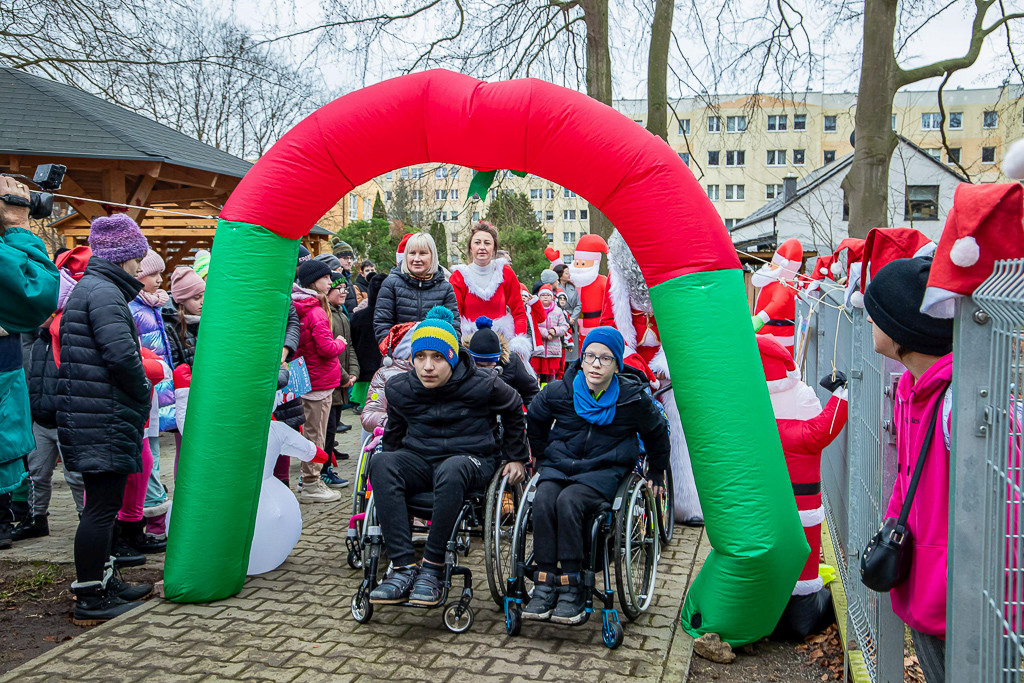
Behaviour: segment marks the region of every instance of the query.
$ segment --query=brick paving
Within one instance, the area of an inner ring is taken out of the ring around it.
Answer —
[[[596,613],[587,624],[575,628],[526,623],[519,638],[506,636],[502,612],[490,600],[483,568],[483,550],[477,538],[465,563],[474,570],[474,626],[466,633],[452,634],[442,626],[441,609],[431,611],[379,606],[369,624],[361,625],[352,619],[348,606],[362,575],[346,566],[344,543],[351,493],[347,488],[339,504],[303,505],[304,533],[287,562],[274,572],[248,579],[239,596],[206,605],[177,604],[156,598],[120,618],[89,631],[6,674],[0,681],[135,681],[149,675],[160,681],[374,681],[378,680],[455,681],[682,681],[687,678],[692,641],[677,625],[683,595],[706,553],[707,541],[701,530],[681,527],[659,563],[657,595],[649,611],[632,624],[624,621],[625,641],[616,651],[602,645],[600,619]],[[51,514],[52,536],[5,551],[4,559],[70,562],[75,516],[70,493],[58,471]],[[356,427],[338,440],[354,455],[358,448],[358,422],[348,413],[345,420]],[[162,467],[165,481],[171,481],[173,446],[163,448]],[[352,479],[354,458],[341,465],[341,475]],[[151,556],[150,565],[162,566],[161,556]]]

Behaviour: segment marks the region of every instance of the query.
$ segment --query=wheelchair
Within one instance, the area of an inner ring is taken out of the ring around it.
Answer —
[[[474,616],[470,603],[473,597],[471,570],[459,563],[459,557],[469,556],[473,538],[483,538],[487,579],[492,598],[500,608],[504,603],[504,588],[511,573],[511,545],[515,506],[522,500],[524,484],[512,485],[502,473],[504,463],[501,463],[485,490],[468,493],[446,546],[442,599],[434,606],[415,605],[407,602],[400,605],[422,609],[431,609],[443,606],[443,623],[450,632],[459,633],[467,631],[473,624]],[[375,606],[369,601],[369,593],[378,586],[381,566],[387,567],[386,550],[376,514],[375,498],[370,490],[360,526],[363,532],[357,543],[363,579],[351,600],[351,614],[358,623],[366,623],[371,620]],[[410,516],[430,519],[433,506],[433,492],[423,492],[409,498],[407,504]],[[455,577],[462,577],[462,590],[458,599],[448,601]],[[412,526],[412,533],[427,533],[429,526]]]
[[[366,512],[371,490],[368,479],[369,464],[373,455],[380,452],[382,448],[379,441],[374,448],[370,450],[369,445],[375,438],[375,434],[369,434],[362,444],[356,470],[356,476],[352,488],[352,513],[349,520],[346,539],[347,557],[347,563],[351,569],[361,569],[363,565],[363,539],[367,533]]]
[[[623,641],[623,630],[615,604],[617,591],[620,609],[629,621],[635,620],[648,608],[653,600],[661,538],[658,526],[657,503],[644,478],[635,472],[630,472],[622,481],[613,500],[589,521],[583,571],[580,576],[586,591],[585,617],[582,623],[586,623],[595,609],[595,599],[599,602],[602,619],[602,636],[605,646],[614,649]],[[506,632],[513,637],[519,635],[522,627],[522,611],[533,590],[526,585],[537,572],[532,545],[532,514],[539,474],[535,474],[528,483],[521,503],[517,511],[511,547],[511,560],[514,573],[506,579],[507,587],[504,608]],[[596,584],[596,575],[603,572],[603,586],[599,590]],[[612,564],[614,568],[616,591],[611,587]]]

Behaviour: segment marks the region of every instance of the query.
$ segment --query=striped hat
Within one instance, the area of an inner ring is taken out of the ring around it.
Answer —
[[[453,326],[454,314],[448,309],[442,306],[434,306],[427,314],[424,320],[419,323],[413,328],[411,345],[413,358],[419,351],[432,350],[441,353],[454,369],[458,361],[459,342],[457,334]]]

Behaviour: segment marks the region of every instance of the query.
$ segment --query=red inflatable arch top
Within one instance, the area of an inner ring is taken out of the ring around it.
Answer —
[[[600,209],[627,239],[651,286],[693,272],[738,268],[739,262],[723,224],[704,192],[677,154],[665,142],[610,108],[585,95],[534,79],[487,83],[458,73],[436,70],[386,81],[344,96],[311,114],[274,145],[234,191],[221,214],[221,219],[257,224],[287,238],[301,238],[338,200],[356,186],[393,169],[438,160],[481,170],[505,169],[527,171],[571,189]]]

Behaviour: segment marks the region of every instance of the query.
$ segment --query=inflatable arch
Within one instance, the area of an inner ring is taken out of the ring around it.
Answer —
[[[205,602],[232,596],[243,586],[257,507],[264,453],[299,239],[351,188],[394,168],[432,162],[529,172],[571,189],[601,209],[628,242],[647,280],[671,370],[712,550],[686,598],[681,621],[690,633],[716,632],[735,645],[754,641],[773,630],[809,551],[797,513],[769,399],[749,317],[739,263],[721,220],[689,169],[664,142],[616,111],[578,92],[533,79],[488,83],[448,71],[430,71],[393,79],[346,95],[314,112],[285,135],[247,174],[224,207],[217,229],[190,396],[189,419],[182,446],[165,575],[165,594],[174,601]]]

